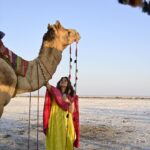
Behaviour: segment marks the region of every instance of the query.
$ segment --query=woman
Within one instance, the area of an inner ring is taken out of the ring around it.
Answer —
[[[58,83],[56,88],[52,86],[49,84],[46,85],[47,89],[45,100],[43,118],[43,122],[44,132],[46,135],[46,149],[49,150],[73,150],[73,147],[79,147],[79,117],[78,100],[78,96],[76,96],[70,81],[67,77],[62,77]]]

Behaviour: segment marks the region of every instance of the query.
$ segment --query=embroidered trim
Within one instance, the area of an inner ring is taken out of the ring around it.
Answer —
[[[16,73],[17,74],[23,76],[25,76],[28,68],[28,64],[29,62],[25,60],[18,56],[10,50],[3,45],[2,41],[0,41],[0,58],[4,59],[14,70]]]

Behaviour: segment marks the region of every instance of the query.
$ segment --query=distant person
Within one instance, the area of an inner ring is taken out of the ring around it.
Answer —
[[[48,82],[46,86],[47,88],[45,99],[45,101],[43,115],[43,122],[44,132],[46,136],[46,149],[49,150],[71,150],[75,149],[72,147],[79,147],[79,137],[80,139],[79,130],[79,115],[78,100],[78,96],[76,95],[74,90],[68,77],[62,77],[58,82],[56,88],[52,86],[51,86]]]

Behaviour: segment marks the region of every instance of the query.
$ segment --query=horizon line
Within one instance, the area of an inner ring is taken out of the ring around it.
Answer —
[[[99,96],[85,95],[79,95],[79,98],[92,98],[107,99],[150,99],[150,96]],[[28,95],[18,95],[15,97],[31,97]],[[32,97],[38,97],[37,95],[32,95]],[[39,97],[45,97],[45,95],[40,95]]]

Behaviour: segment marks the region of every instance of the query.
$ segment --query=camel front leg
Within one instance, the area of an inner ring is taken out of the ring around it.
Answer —
[[[0,92],[0,119],[2,115],[4,110],[4,106],[8,104],[10,102],[11,96],[9,94],[2,92]]]
[[[11,65],[6,64],[8,63],[2,59],[0,59],[0,116],[1,116],[3,112],[4,106],[8,104],[12,96],[14,95],[17,82],[17,77],[14,71],[10,66]]]

